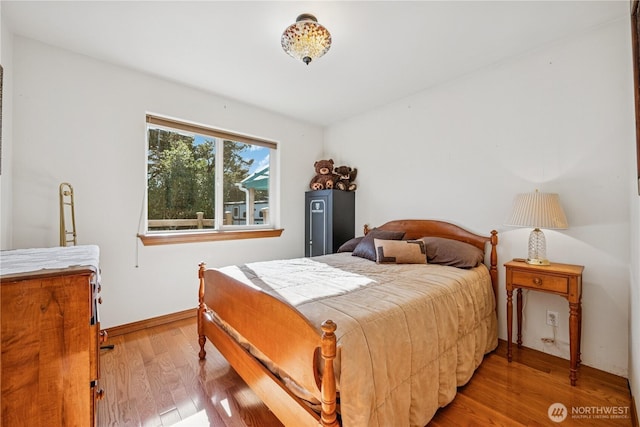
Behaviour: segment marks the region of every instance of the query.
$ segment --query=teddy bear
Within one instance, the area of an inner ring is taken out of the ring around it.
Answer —
[[[357,169],[346,166],[339,166],[334,169],[336,176],[336,180],[334,186],[339,189],[345,191],[355,191],[357,187],[354,181],[355,181],[357,174]]]
[[[316,174],[313,178],[310,183],[310,187],[312,190],[333,189],[334,187],[335,177],[333,173],[334,163],[332,159],[326,160],[319,160],[314,163]]]

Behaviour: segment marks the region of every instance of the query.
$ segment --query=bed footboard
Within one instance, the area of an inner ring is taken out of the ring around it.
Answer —
[[[324,362],[324,369],[321,384],[321,393],[322,397],[321,404],[321,425],[326,426],[338,426],[336,408],[337,404],[336,399],[337,392],[333,361],[336,356],[336,338],[335,333],[337,326],[333,321],[329,320],[322,323],[323,334],[321,339],[322,347],[321,355]]]
[[[292,306],[265,293],[244,284],[214,269],[207,270],[205,263],[200,263],[199,270],[198,339],[200,347],[199,356],[201,360],[206,358],[205,344],[208,338],[243,379],[285,425],[299,425],[337,427],[337,394],[333,363],[336,356],[336,324],[330,320],[323,322],[320,332]],[[287,388],[284,383],[252,355],[214,320],[213,313],[233,328],[292,378],[299,380],[301,384],[315,384],[321,397],[321,413],[317,414]]]

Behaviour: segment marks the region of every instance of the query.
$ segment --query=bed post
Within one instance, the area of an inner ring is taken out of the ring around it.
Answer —
[[[498,298],[498,290],[497,253],[496,249],[498,242],[497,230],[492,230],[490,240],[491,244],[490,263],[490,273],[494,294],[497,302]],[[497,311],[497,303],[496,305],[496,313]]]
[[[199,358],[201,360],[205,359],[206,355],[204,348],[206,341],[206,337],[203,330],[203,323],[205,311],[204,296],[204,272],[206,269],[206,263],[202,262],[199,265],[198,278],[199,276],[199,303],[197,311],[197,326],[199,338],[198,340],[200,347]]]
[[[321,342],[321,352],[324,363],[324,368],[321,385],[321,395],[322,399],[321,406],[321,425],[325,427],[339,427],[336,414],[336,383],[333,362],[336,356],[336,339],[335,332],[337,325],[331,320],[327,320],[320,326],[323,332]]]

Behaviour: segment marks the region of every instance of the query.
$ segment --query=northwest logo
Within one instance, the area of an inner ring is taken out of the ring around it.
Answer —
[[[549,406],[548,411],[548,416],[550,420],[554,422],[559,423],[565,420],[568,414],[566,406],[561,403],[554,403]]]

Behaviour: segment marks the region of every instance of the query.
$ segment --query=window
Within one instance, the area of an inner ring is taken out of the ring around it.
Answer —
[[[260,139],[151,115],[147,115],[147,222],[146,233],[140,236],[145,245],[192,241],[269,236],[274,236],[276,211],[274,192],[275,186],[270,176],[276,165],[275,158],[276,143]],[[263,230],[270,231],[264,235]]]

